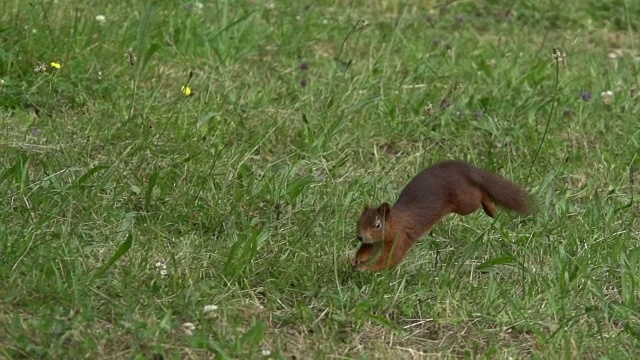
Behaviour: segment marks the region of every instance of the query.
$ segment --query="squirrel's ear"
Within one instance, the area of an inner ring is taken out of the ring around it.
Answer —
[[[385,202],[381,204],[378,210],[381,215],[382,215],[383,219],[387,219],[387,218],[391,211],[390,206],[387,202]]]

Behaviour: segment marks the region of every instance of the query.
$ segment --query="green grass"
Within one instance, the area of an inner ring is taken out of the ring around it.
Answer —
[[[314,358],[423,358],[433,356],[467,358],[637,358],[640,344],[640,207],[637,203],[640,139],[640,104],[629,88],[639,85],[636,36],[640,28],[640,5],[632,1],[514,1],[459,1],[444,5],[428,1],[320,1],[314,2],[212,1],[186,11],[181,1],[129,2],[6,1],[0,7],[0,347],[0,358],[82,358],[102,359],[263,358],[301,359]],[[383,274],[354,273],[348,264],[356,249],[355,224],[363,205],[395,200],[405,183],[422,168],[443,159],[463,159],[524,184],[538,202],[537,214],[526,218],[502,211],[495,222],[480,212],[467,217],[448,216],[420,241],[397,269]],[[551,55],[554,47],[568,54],[568,67],[557,64]],[[62,68],[35,72],[36,65],[59,61]],[[192,97],[180,93],[191,72]],[[607,105],[599,94],[612,90],[614,99]],[[361,18],[370,23],[362,29],[353,26]],[[581,92],[593,94],[590,101],[581,100]],[[218,309],[204,313],[208,304]]]

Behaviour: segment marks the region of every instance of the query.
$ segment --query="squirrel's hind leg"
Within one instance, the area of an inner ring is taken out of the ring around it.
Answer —
[[[482,207],[485,213],[489,216],[493,218],[495,217],[496,213],[496,207],[494,202],[493,201],[486,192],[483,192],[481,201]]]

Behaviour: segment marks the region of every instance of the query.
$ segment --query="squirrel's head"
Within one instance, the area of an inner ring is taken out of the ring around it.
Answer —
[[[366,206],[357,224],[357,237],[360,242],[370,244],[382,242],[384,239],[384,234],[389,233],[389,221],[391,213],[391,209],[389,204],[385,202],[376,208],[373,208]]]

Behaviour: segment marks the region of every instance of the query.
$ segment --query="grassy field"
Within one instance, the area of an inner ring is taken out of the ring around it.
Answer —
[[[3,1],[0,12],[0,359],[254,359],[541,358],[635,358],[640,356],[640,206],[635,200],[640,189],[640,114],[637,38],[640,27],[640,2],[628,1],[384,1],[236,1],[184,2],[178,1]],[[527,188],[539,204],[536,214],[524,218],[502,210],[495,222],[480,212],[467,217],[449,216],[424,237],[396,270],[376,274],[354,272],[348,264],[356,249],[355,223],[364,205],[395,200],[405,183],[422,168],[444,159],[461,159],[502,174]]]

